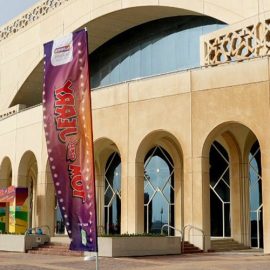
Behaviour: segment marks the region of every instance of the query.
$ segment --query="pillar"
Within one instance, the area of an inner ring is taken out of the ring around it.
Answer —
[[[270,191],[270,149],[264,148],[261,145],[261,151],[262,171],[262,193],[263,199],[262,197],[263,205],[263,225],[264,245],[264,253],[268,254],[269,253],[270,253],[270,205],[270,195],[269,197]]]

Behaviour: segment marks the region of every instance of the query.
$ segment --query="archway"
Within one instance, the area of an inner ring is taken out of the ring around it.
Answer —
[[[11,161],[9,157],[4,157],[1,163],[0,170],[0,188],[4,188],[12,185],[12,168]]]
[[[113,234],[121,234],[121,176],[122,178],[121,169],[121,157],[119,149],[113,141],[107,138],[100,138],[94,142],[95,160],[96,179],[98,216],[98,225],[100,233]]]
[[[166,224],[179,229],[182,227],[182,217],[183,213],[182,208],[182,189],[181,187],[183,170],[182,161],[182,151],[179,142],[173,135],[166,131],[160,130],[151,133],[146,136],[141,143],[138,149],[136,159],[136,188],[137,192],[136,196],[138,204],[136,205],[137,219],[139,232],[152,233],[160,233],[162,226]],[[176,232],[167,227],[166,230],[169,235],[172,235]]]
[[[232,123],[224,123],[216,127],[208,136],[204,144],[203,155],[208,158],[209,162],[208,174],[204,176],[203,182],[204,186],[209,185],[209,196],[204,199],[210,201],[208,205],[209,209],[205,209],[205,218],[211,220],[207,231],[214,241],[215,237],[222,238],[230,238],[246,246],[253,246],[252,241],[257,243],[262,242],[262,197],[260,192],[261,188],[261,176],[260,153],[259,145],[256,136],[249,128],[242,124],[230,122]],[[253,188],[252,185],[256,186],[256,196],[252,192]],[[252,220],[255,225],[252,226]],[[207,224],[207,219],[204,223]]]
[[[37,161],[35,156],[33,152],[29,151],[28,151],[23,154],[23,155],[20,161],[18,172],[18,186],[20,187],[24,187],[28,188],[28,228],[34,227],[38,225],[38,221],[37,200],[37,176],[38,172]]]

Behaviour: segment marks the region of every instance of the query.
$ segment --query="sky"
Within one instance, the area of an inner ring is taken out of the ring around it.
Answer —
[[[2,25],[4,24],[24,11],[40,0],[0,0],[0,25]]]

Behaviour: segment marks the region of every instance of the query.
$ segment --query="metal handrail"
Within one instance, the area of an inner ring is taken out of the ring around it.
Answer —
[[[164,228],[167,227],[173,229],[175,231],[179,232],[180,233],[181,241],[182,239],[183,234],[181,230],[174,227],[168,224],[164,224],[161,228],[161,233],[163,236],[164,232]]]
[[[182,246],[182,253],[184,250],[184,246],[185,236],[185,232],[188,227],[189,229],[189,233],[191,229],[193,229],[201,232],[203,237],[203,252],[205,248],[205,235],[204,230],[193,225],[189,224],[187,226],[186,224],[183,228]]]
[[[32,231],[36,231],[35,232],[39,229],[41,229],[43,232],[42,228],[46,228],[48,230],[48,234],[51,235],[50,229],[48,225],[43,225],[39,226],[30,228],[25,231],[25,235],[29,234],[30,230],[32,235]]]

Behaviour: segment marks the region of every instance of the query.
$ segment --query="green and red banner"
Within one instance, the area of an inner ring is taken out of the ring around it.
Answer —
[[[96,213],[95,186],[93,151],[93,143],[89,76],[87,31],[82,30],[45,44],[44,49],[45,54],[44,71],[43,109],[44,125],[49,161],[58,201],[68,234],[71,240],[70,249],[75,250],[92,251],[97,252],[97,236]]]

